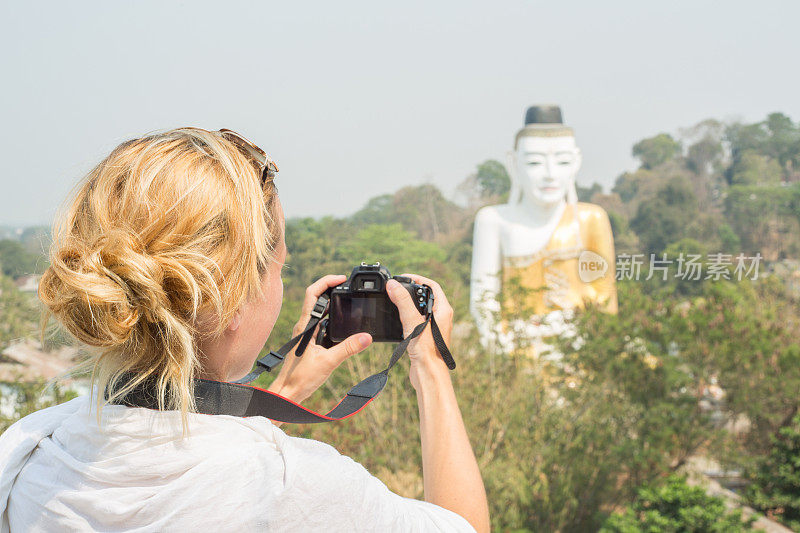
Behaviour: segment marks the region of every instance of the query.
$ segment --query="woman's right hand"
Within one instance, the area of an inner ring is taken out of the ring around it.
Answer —
[[[410,342],[407,350],[411,361],[410,376],[412,385],[417,391],[420,383],[420,377],[434,375],[449,375],[449,371],[434,343],[431,326],[429,324],[419,336]],[[414,328],[425,320],[424,316],[420,314],[409,292],[398,282],[390,279],[386,286],[388,296],[398,309],[403,328],[403,334],[405,338],[412,332]],[[440,285],[436,282],[428,278],[414,274],[407,273],[402,275],[411,278],[415,283],[425,285],[432,289],[434,296],[433,314],[445,342],[449,347],[451,337],[453,318],[453,311]]]

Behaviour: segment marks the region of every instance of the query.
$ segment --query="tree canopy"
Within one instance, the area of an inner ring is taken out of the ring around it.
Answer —
[[[647,169],[652,169],[668,161],[681,153],[681,144],[670,135],[665,133],[661,133],[653,137],[641,140],[633,146],[632,155],[640,159],[643,167]]]

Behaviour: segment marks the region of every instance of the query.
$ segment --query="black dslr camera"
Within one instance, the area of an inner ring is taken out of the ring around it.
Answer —
[[[386,289],[386,282],[393,278],[406,288],[414,301],[418,310],[424,318],[433,312],[434,297],[432,288],[414,283],[410,278],[401,276],[391,276],[387,268],[378,263],[371,265],[362,262],[360,266],[355,267],[347,280],[338,286],[329,289],[330,302],[329,317],[321,321],[316,343],[327,348],[341,342],[351,335],[361,332],[371,333],[374,342],[399,342],[403,340],[403,330],[397,307],[389,298]]]

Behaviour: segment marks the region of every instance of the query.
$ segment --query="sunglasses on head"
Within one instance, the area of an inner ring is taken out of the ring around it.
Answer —
[[[266,154],[266,152],[243,136],[232,130],[228,129],[221,129],[215,132],[210,132],[201,128],[191,127],[181,128],[182,129],[192,129],[204,131],[210,133],[216,133],[235,145],[243,152],[251,157],[261,165],[262,169],[262,173],[261,177],[262,185],[273,179],[279,171],[277,164]]]
[[[277,165],[262,149],[239,134],[229,129],[220,129],[218,133],[254,158],[263,167],[262,176],[262,183],[266,183],[268,179],[273,179],[279,170]]]

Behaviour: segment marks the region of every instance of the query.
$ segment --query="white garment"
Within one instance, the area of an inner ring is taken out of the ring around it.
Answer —
[[[102,409],[102,428],[98,427],[96,413],[88,395],[33,413],[14,424],[0,438],[0,531],[247,531],[475,531],[463,517],[436,505],[396,495],[357,463],[322,442],[288,436],[266,418],[189,414],[189,437],[181,439],[180,414],[114,405]]]

